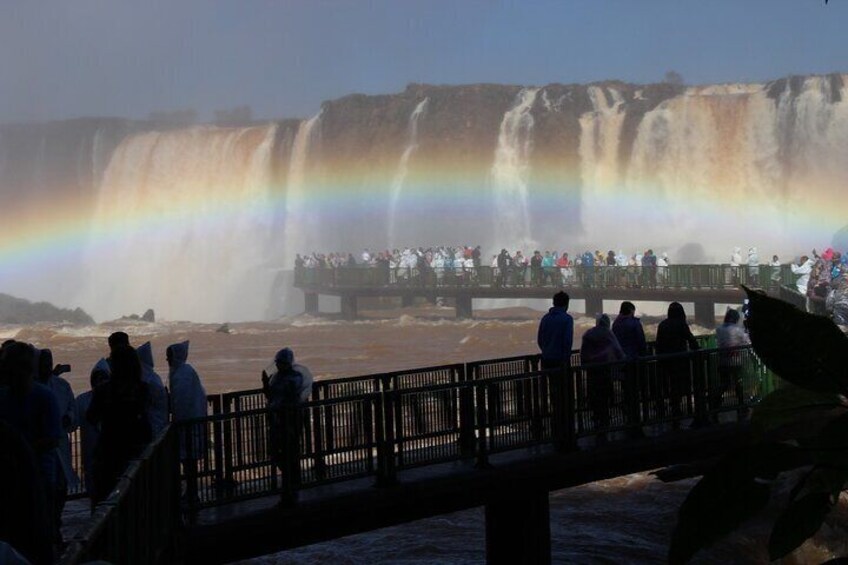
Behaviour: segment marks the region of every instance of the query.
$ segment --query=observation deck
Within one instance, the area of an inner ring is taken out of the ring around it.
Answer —
[[[694,303],[695,321],[710,328],[715,325],[715,304],[740,304],[745,296],[739,285],[763,289],[778,296],[781,288],[793,285],[796,278],[788,265],[779,267],[763,265],[757,267],[721,265],[675,265],[667,267],[628,267],[608,266],[580,267],[510,268],[504,272],[492,267],[449,269],[390,268],[375,266],[358,266],[331,268],[300,268],[295,270],[295,286],[304,292],[306,313],[319,313],[319,295],[339,296],[341,300],[341,315],[348,320],[358,318],[359,299],[367,297],[399,297],[403,306],[411,306],[417,297],[435,303],[438,298],[448,299],[454,304],[457,318],[472,318],[474,299],[550,299],[555,292],[562,290],[568,293],[571,299],[585,301],[585,312],[590,315],[604,311],[603,300]]]

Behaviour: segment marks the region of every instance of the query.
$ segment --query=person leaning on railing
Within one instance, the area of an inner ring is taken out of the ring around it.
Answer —
[[[170,345],[166,350],[166,357],[169,367],[169,385],[171,396],[171,408],[175,424],[189,420],[206,417],[207,413],[206,392],[195,369],[187,362],[189,350],[189,341]],[[207,447],[207,429],[205,423],[200,423],[183,425],[178,428],[180,433],[180,458],[185,473],[187,485],[187,497],[190,504],[197,502],[198,492],[198,462],[205,458]]]
[[[745,401],[742,381],[743,359],[744,352],[738,347],[750,344],[750,340],[743,327],[739,325],[740,314],[736,309],[727,309],[723,324],[716,329],[716,344],[719,349],[719,361],[718,382],[711,383],[709,395],[709,408],[713,422],[718,423],[716,411],[721,407],[724,393],[733,385],[739,407],[745,406]]]
[[[633,361],[648,354],[647,343],[641,321],[635,315],[637,309],[631,301],[623,301],[620,306],[620,312],[613,324],[612,329],[628,361]],[[641,437],[645,434],[639,425],[642,419],[640,412],[640,381],[637,372],[639,367],[635,364],[628,364],[627,373],[621,381],[624,398],[627,421],[630,427],[629,434],[634,437]],[[641,393],[643,403],[648,401],[650,394],[647,382],[643,381]]]
[[[283,348],[276,353],[274,361],[276,371],[269,375],[264,369],[261,378],[263,392],[268,410],[270,445],[273,461],[283,474],[288,484],[296,485],[299,479],[299,463],[300,437],[302,432],[303,422],[300,411],[295,408],[309,400],[314,379],[309,369],[302,365],[294,363],[294,355],[291,349]],[[295,453],[286,453],[287,446],[294,449]]]

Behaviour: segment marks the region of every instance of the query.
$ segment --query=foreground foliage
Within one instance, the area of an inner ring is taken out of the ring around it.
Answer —
[[[830,319],[802,312],[786,303],[745,288],[751,304],[748,328],[754,350],[767,367],[787,384],[765,397],[753,411],[750,444],[721,458],[692,489],[680,509],[669,552],[670,563],[684,563],[696,553],[732,531],[757,514],[767,505],[774,484],[785,471],[804,468],[804,474],[793,487],[787,504],[773,525],[768,545],[770,560],[778,559],[790,553],[817,532],[837,501],[848,480],[848,339]]]

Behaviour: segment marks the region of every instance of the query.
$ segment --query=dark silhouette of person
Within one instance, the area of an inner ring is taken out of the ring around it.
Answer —
[[[724,393],[732,386],[735,393],[740,416],[744,413],[745,397],[742,379],[742,374],[744,366],[744,351],[737,349],[741,346],[749,345],[750,341],[743,327],[739,324],[740,316],[738,311],[734,309],[727,309],[723,324],[716,329],[716,344],[719,349],[719,359],[718,382],[713,382],[710,388],[709,401],[709,408],[714,421],[718,421],[717,410],[721,408]]]
[[[641,321],[635,317],[636,307],[631,301],[623,301],[620,306],[619,314],[613,324],[612,331],[616,337],[628,361],[634,361],[640,357],[647,355],[647,343]],[[640,424],[641,418],[642,401],[646,402],[649,397],[647,376],[639,373],[638,366],[632,363],[626,369],[622,384],[627,422],[632,427],[631,435],[638,437],[643,435]],[[642,397],[640,402],[640,387]]]
[[[586,366],[588,395],[589,403],[592,411],[595,430],[599,432],[598,441],[603,442],[606,438],[605,432],[610,423],[610,409],[613,398],[613,366],[609,364],[625,359],[625,354],[612,331],[610,319],[606,314],[601,314],[596,319],[596,326],[588,331],[583,335],[581,348],[581,364]]]
[[[37,374],[37,380],[51,391],[55,397],[60,411],[60,420],[63,433],[56,454],[56,478],[53,495],[56,542],[60,546],[63,541],[61,532],[62,516],[67,499],[69,487],[77,488],[78,478],[73,468],[69,434],[73,432],[78,426],[75,400],[71,386],[60,374],[69,370],[69,365],[59,365],[53,366],[53,357],[51,349],[41,349],[36,351],[38,369]]]
[[[34,349],[29,344],[7,340],[0,349],[0,486],[0,537],[30,561],[38,565],[52,563],[55,537],[51,498],[53,488],[44,472],[46,467],[56,460],[48,454],[55,450],[60,432],[58,410],[51,392],[33,380]]]
[[[553,305],[541,320],[537,335],[537,343],[541,351],[541,359],[542,369],[567,368],[570,364],[570,359],[573,342],[573,330],[574,322],[572,317],[567,311],[570,299],[567,293],[560,291],[553,296]]]
[[[274,361],[276,370],[271,376],[264,370],[261,377],[262,387],[269,412],[269,427],[272,455],[276,465],[290,482],[290,486],[297,486],[300,481],[300,438],[304,425],[301,410],[292,410],[309,399],[312,390],[313,376],[307,367],[294,363],[294,354],[290,348],[283,348],[276,353]],[[288,493],[290,503],[297,499],[296,493]],[[295,454],[287,454],[285,450],[287,446],[295,450]]]
[[[497,258],[497,262],[499,286],[503,287],[507,286],[507,282],[509,279],[509,272],[511,259],[506,249],[503,248]]]
[[[147,387],[142,379],[142,366],[135,349],[125,345],[118,345],[113,348],[111,356],[112,368],[110,379],[95,389],[87,415],[89,423],[100,426],[100,436],[94,451],[94,492],[91,496],[96,503],[108,497],[132,458],[137,457],[151,440],[152,434],[147,414],[150,397]]]
[[[688,413],[692,413],[692,401],[691,397],[693,389],[691,362],[689,358],[674,358],[660,361],[658,365],[660,376],[660,386],[663,398],[669,398],[674,429],[679,428],[682,415],[681,403],[685,401]],[[685,311],[680,303],[672,302],[668,308],[667,318],[660,323],[657,330],[656,349],[656,355],[667,355],[678,354],[698,350],[699,346],[687,323]],[[660,401],[660,410],[664,410],[664,404]]]

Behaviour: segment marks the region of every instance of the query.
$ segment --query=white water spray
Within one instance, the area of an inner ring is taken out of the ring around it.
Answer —
[[[308,164],[309,151],[313,141],[315,126],[320,123],[321,110],[315,116],[301,123],[295,138],[290,161],[286,191],[284,242],[283,246],[285,250],[283,257],[285,268],[292,268],[297,253],[305,253],[312,249],[318,250],[317,243],[317,236],[315,222],[311,220],[312,216],[317,215],[319,211],[307,209],[306,200],[308,189],[306,181],[306,172]]]
[[[395,232],[395,222],[397,214],[397,209],[403,189],[403,184],[409,171],[409,159],[418,147],[418,121],[427,108],[427,104],[430,99],[426,98],[416,105],[409,117],[409,139],[398,163],[398,167],[392,182],[389,204],[389,246],[393,248],[398,245],[397,236]]]
[[[506,112],[500,126],[498,140],[491,172],[496,214],[494,235],[496,242],[494,249],[504,247],[530,250],[536,245],[531,236],[529,205],[529,186],[530,168],[529,157],[533,147],[532,136],[534,121],[531,111],[537,96],[539,88],[528,88],[520,91],[513,107]]]
[[[398,244],[397,237],[395,232],[397,209],[402,193],[404,183],[408,173],[408,165],[410,157],[418,147],[418,122],[420,118],[424,113],[428,104],[429,98],[425,98],[417,104],[409,119],[409,123],[408,127],[409,135],[408,143],[399,161],[398,168],[391,185],[390,200],[388,219],[388,239],[390,247],[394,248]]]
[[[127,137],[115,151],[104,173],[86,252],[87,279],[80,305],[98,319],[109,319],[153,308],[163,319],[189,319],[195,321],[228,321],[264,319],[274,273],[270,266],[276,253],[271,231],[273,220],[271,158],[276,126],[245,128],[198,127],[185,130],[146,133]]]

